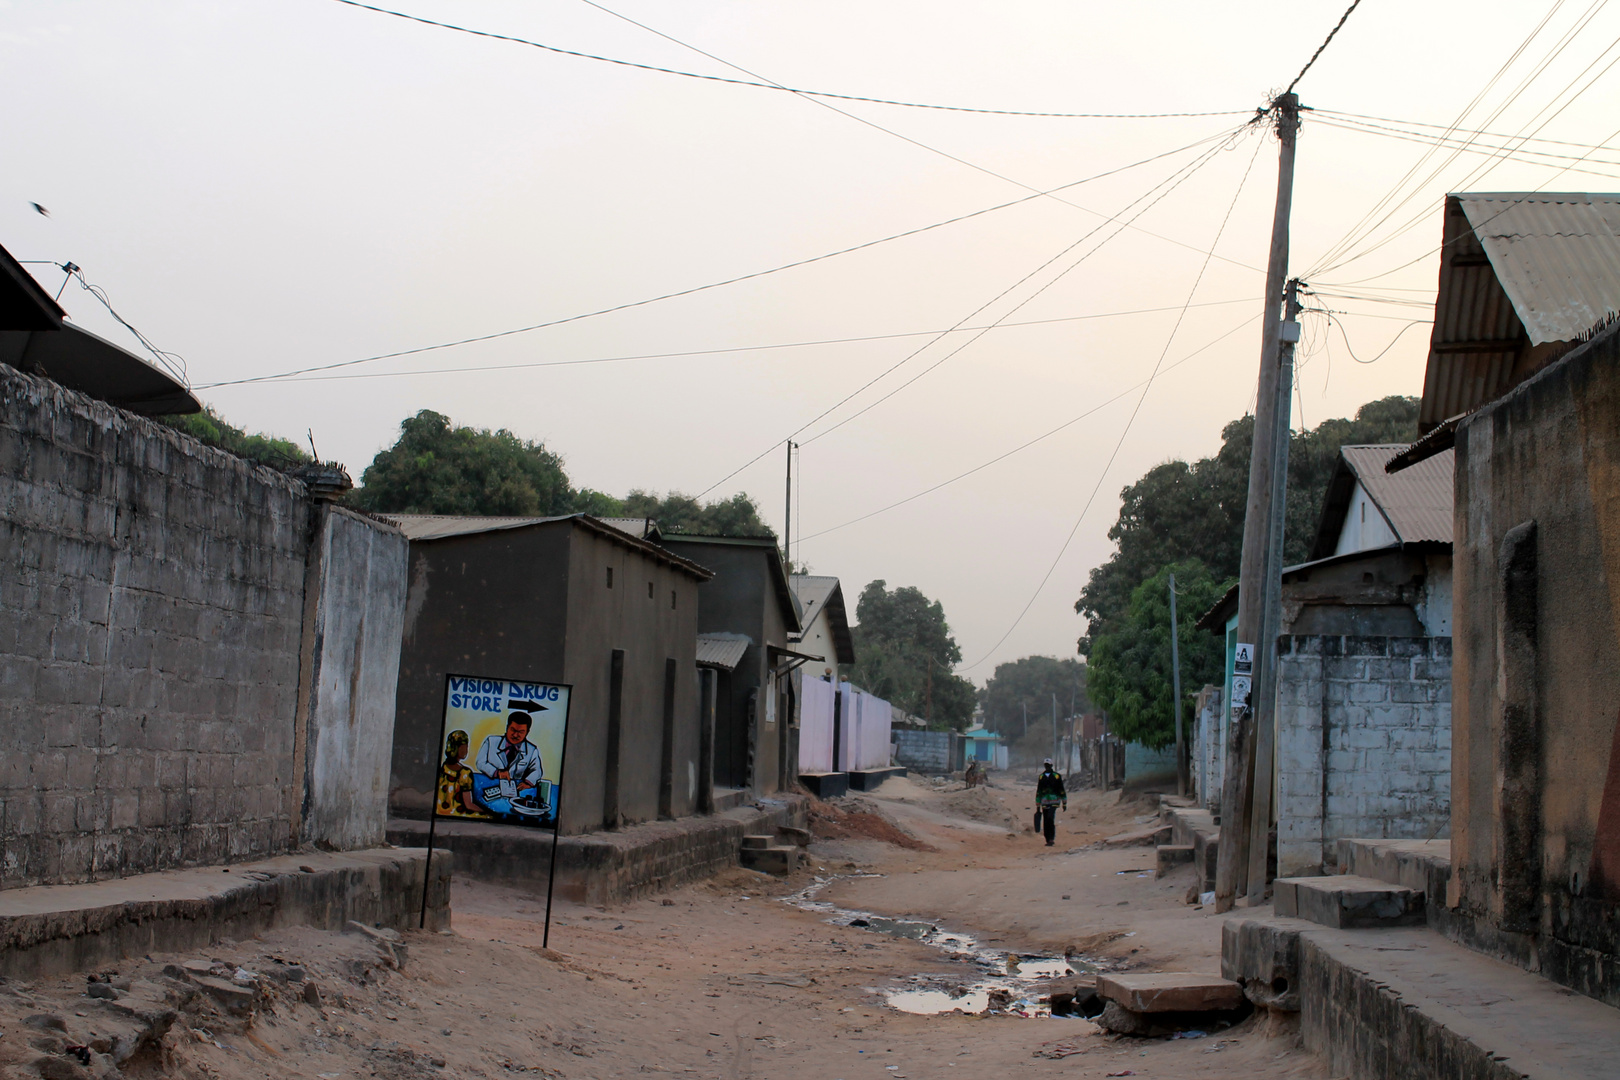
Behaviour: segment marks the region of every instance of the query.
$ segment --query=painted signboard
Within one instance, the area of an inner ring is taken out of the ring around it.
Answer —
[[[562,767],[569,710],[570,687],[565,685],[477,676],[448,675],[434,808],[435,818],[479,821],[555,829],[561,804]]]

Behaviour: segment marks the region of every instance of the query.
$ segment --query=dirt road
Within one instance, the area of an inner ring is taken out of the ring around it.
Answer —
[[[1110,966],[1219,971],[1217,917],[1183,903],[1187,880],[1152,878],[1152,848],[1090,849],[1090,843],[1128,828],[1151,808],[1096,795],[1076,796],[1052,850],[1025,830],[1033,787],[999,776],[987,796],[908,780],[891,781],[867,804],[880,818],[823,814],[808,868],[785,881],[746,871],[611,912],[562,903],[555,911],[550,951],[540,949],[543,897],[462,881],[455,887],[454,933],[407,933],[402,967],[390,943],[299,929],[213,949],[205,956],[157,956],[124,965],[97,991],[81,977],[0,984],[0,1068],[22,1077],[347,1078],[499,1077],[519,1073],[576,1080],[671,1073],[703,1078],[841,1080],[1006,1077],[1326,1077],[1289,1029],[1265,1030],[1255,1022],[1194,1040],[1141,1040],[1110,1037],[1084,1019],[991,1014],[912,1015],[889,1006],[888,992],[925,987],[950,997],[984,976],[976,954],[1079,955]],[[909,932],[877,919],[849,927],[851,913],[804,909],[782,900],[817,883],[816,899],[872,915],[920,919],[931,944],[880,931]]]

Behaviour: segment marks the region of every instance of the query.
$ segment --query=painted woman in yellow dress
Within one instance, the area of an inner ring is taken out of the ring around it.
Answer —
[[[447,736],[445,759],[440,768],[437,783],[437,813],[441,815],[486,818],[490,816],[478,807],[474,800],[472,771],[462,763],[470,749],[470,740],[466,731],[457,729]]]

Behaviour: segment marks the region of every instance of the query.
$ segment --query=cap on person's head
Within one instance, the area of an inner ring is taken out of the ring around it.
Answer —
[[[1052,758],[1049,757],[1044,759],[1043,764],[1050,767],[1054,763]]]

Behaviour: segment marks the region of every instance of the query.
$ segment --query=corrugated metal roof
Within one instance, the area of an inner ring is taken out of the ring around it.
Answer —
[[[741,661],[751,642],[748,637],[738,634],[715,633],[697,635],[696,663],[700,666],[721,668],[728,671],[734,670]]]
[[[1383,513],[1402,544],[1436,542],[1449,544],[1453,542],[1454,472],[1455,450],[1447,450],[1393,474],[1386,472],[1385,465],[1407,447],[1403,444],[1344,446],[1339,451],[1361,485]]]
[[[1526,379],[1620,307],[1620,194],[1510,192],[1453,194],[1447,197],[1435,318],[1419,421],[1423,432],[1492,400]]]
[[[834,576],[798,575],[790,575],[789,582],[803,609],[802,624],[808,627],[818,614],[830,595],[839,585],[839,579]]]
[[[660,540],[660,532],[654,519],[642,517],[599,517],[595,519],[636,538],[656,541]]]
[[[1620,309],[1620,194],[1558,193],[1524,193],[1455,195],[1485,251],[1532,344],[1571,341]]]
[[[437,539],[517,528],[553,521],[563,520],[569,515],[546,517],[508,517],[441,515],[387,514],[382,516],[397,525],[407,538],[413,541]]]

